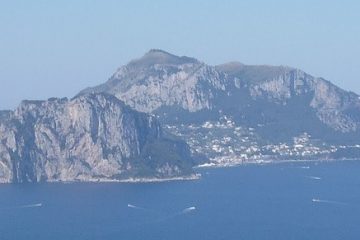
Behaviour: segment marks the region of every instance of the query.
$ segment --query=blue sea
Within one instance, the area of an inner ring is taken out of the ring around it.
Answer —
[[[178,181],[158,183],[96,183],[50,184],[0,185],[0,240],[6,240],[52,240],[113,239],[132,240],[211,239],[215,240],[228,239],[267,239],[282,240],[297,239],[301,240],[312,239],[321,240],[360,239],[360,161],[345,161],[347,162],[290,163],[261,165],[248,165],[230,168],[204,169],[197,170],[202,174],[201,180],[189,181]]]

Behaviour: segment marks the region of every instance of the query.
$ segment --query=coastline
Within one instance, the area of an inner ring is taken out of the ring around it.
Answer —
[[[302,159],[296,160],[292,159],[282,160],[252,160],[248,161],[238,162],[230,163],[232,162],[224,163],[207,163],[199,165],[194,167],[194,169],[209,168],[217,168],[236,167],[246,165],[265,165],[272,164],[293,163],[313,163],[320,162],[318,163],[330,162],[351,161],[360,161],[360,159],[354,158],[352,159]]]
[[[72,183],[76,182],[85,183],[156,183],[174,181],[188,181],[197,180],[201,178],[201,174],[200,173],[196,173],[186,176],[182,176],[163,178],[138,178],[118,179],[91,179],[83,181],[84,180],[76,181],[70,181],[66,182],[62,181],[64,183]],[[59,181],[52,181],[55,182],[61,182]]]
[[[81,183],[128,183],[132,184],[143,183],[158,183],[174,181],[193,181],[201,179],[202,176],[201,173],[195,173],[190,175],[184,176],[180,176],[164,178],[144,178],[138,178],[116,179],[100,178],[78,179],[70,180],[66,181],[62,180],[50,180],[42,182],[33,182],[29,184],[46,183],[60,183],[64,184]],[[243,162],[225,163],[207,163],[199,165],[193,167],[193,169],[221,168],[227,168],[244,166],[249,165],[267,165],[274,164],[297,163],[325,163],[338,162],[345,161],[343,162],[352,161],[360,161],[360,159],[352,158],[354,159],[302,159],[296,160],[292,159],[284,160],[255,160]],[[23,183],[3,182],[0,181],[0,185],[7,184],[21,184]]]
[[[138,178],[118,179],[98,178],[80,179],[76,179],[67,181],[61,180],[50,180],[42,182],[30,182],[30,184],[45,183],[61,183],[65,184],[80,183],[157,183],[173,181],[190,181],[197,180],[201,178],[201,174],[199,173],[195,173],[190,175],[185,176],[181,176],[164,178]],[[23,183],[1,182],[0,181],[0,185],[3,184],[21,184]]]

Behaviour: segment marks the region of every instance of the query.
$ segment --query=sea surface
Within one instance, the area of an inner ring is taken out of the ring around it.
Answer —
[[[360,239],[360,161],[347,161],[345,162],[290,163],[261,165],[248,165],[230,168],[204,169],[197,170],[202,174],[201,180],[154,183],[96,183],[50,184],[0,185],[0,240],[6,240],[47,240],[118,239],[127,240],[215,239],[267,239],[282,240],[297,239],[301,240],[312,239],[321,240]]]

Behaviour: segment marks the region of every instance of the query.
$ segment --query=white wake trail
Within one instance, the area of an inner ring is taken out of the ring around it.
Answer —
[[[182,210],[181,214],[186,214],[192,212],[196,210],[196,207],[192,206],[193,207],[184,208],[186,209]]]
[[[129,204],[126,206],[129,208],[141,210],[147,210],[145,208],[139,207],[135,205]]]
[[[321,180],[321,177],[313,176],[306,176],[306,178],[314,180]]]
[[[315,198],[314,199],[313,197],[312,202],[317,203],[333,204],[337,205],[341,205],[345,206],[349,205],[348,203],[336,201],[331,200],[327,200]]]
[[[38,203],[34,204],[24,205],[17,207],[20,208],[36,208],[41,207],[44,205],[41,203]]]
[[[127,206],[128,208],[141,211],[154,214],[159,214],[159,212],[153,209],[151,209],[139,206],[132,204],[128,203],[130,204],[127,204]]]

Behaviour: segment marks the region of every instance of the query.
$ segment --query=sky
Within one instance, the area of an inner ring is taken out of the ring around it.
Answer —
[[[209,64],[214,65],[236,60],[246,64],[286,65],[299,68],[315,76],[324,78],[345,89],[360,93],[360,80],[359,76],[360,64],[360,1],[356,0],[246,0],[97,0],[0,0],[0,109],[13,109],[24,99],[46,99],[52,97],[72,97],[84,88],[105,82],[117,68],[135,58],[139,58],[150,49],[157,48],[177,55],[194,57]]]

